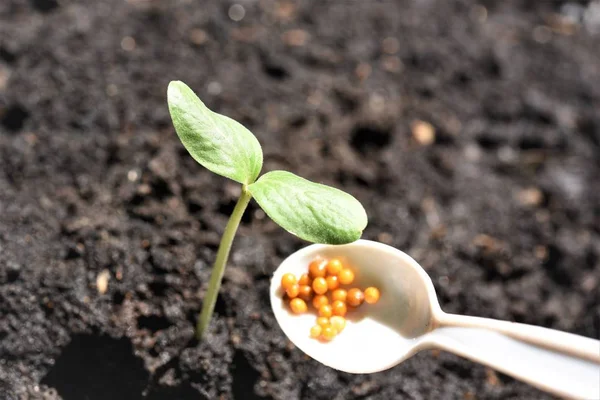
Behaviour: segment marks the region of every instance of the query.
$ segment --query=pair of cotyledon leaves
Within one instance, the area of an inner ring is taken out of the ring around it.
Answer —
[[[367,215],[361,204],[352,196],[340,190],[321,184],[317,184],[286,171],[271,171],[259,177],[263,161],[262,149],[256,137],[246,128],[232,119],[209,110],[188,86],[179,81],[172,81],[168,88],[168,100],[169,110],[177,133],[182,143],[195,160],[210,171],[243,184],[271,219],[288,231],[307,241],[318,243],[337,244],[349,243],[359,239],[367,223]]]

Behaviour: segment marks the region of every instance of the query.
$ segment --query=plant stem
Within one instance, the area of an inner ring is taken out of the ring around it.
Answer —
[[[213,267],[208,289],[204,298],[201,313],[198,320],[196,331],[196,335],[199,341],[208,327],[214,310],[222,279],[232,244],[234,238],[244,212],[252,196],[244,184],[242,188],[242,193],[231,215],[221,239]]]

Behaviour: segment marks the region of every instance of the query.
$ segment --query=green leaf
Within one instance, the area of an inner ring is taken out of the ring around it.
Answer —
[[[362,204],[352,196],[340,190],[321,184],[317,184],[286,171],[273,171],[262,176],[247,188],[269,217],[289,232],[305,240],[316,243],[337,244],[349,243],[359,239],[367,223],[367,216]]]
[[[179,81],[173,81],[169,84],[167,93],[169,110],[176,131],[181,141],[192,157],[203,166],[213,172],[243,184],[249,184],[255,181],[259,174],[262,167],[263,157],[261,146],[255,136],[243,126],[232,119],[209,110],[187,85]]]

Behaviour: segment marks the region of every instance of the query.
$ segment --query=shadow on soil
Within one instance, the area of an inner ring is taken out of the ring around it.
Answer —
[[[143,392],[147,385],[149,377],[142,360],[134,355],[132,344],[127,338],[115,339],[108,336],[101,336],[86,334],[82,334],[74,336],[57,359],[54,366],[43,379],[41,383],[55,388],[64,400],[103,400],[108,399],[121,400],[141,399]]]

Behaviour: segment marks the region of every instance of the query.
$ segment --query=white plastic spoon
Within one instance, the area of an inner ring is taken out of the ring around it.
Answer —
[[[395,248],[374,241],[360,240],[351,244],[339,246],[311,245],[292,254],[276,269],[271,283],[270,294],[273,311],[283,331],[297,347],[316,360],[332,368],[351,373],[373,373],[393,367],[422,350],[435,348],[444,350],[483,364],[556,395],[585,399],[600,399],[600,341],[542,327],[483,318],[446,314],[441,310],[430,278],[415,260]],[[307,265],[317,256],[340,258],[354,270],[356,277],[352,286],[363,289],[371,285],[380,288],[381,300],[375,305],[365,304],[347,314],[348,323],[344,331],[331,342],[324,343],[309,337],[310,328],[315,325],[316,317],[314,313],[298,315],[292,314],[284,299],[280,285],[282,274],[290,272],[298,276],[307,272]]]

